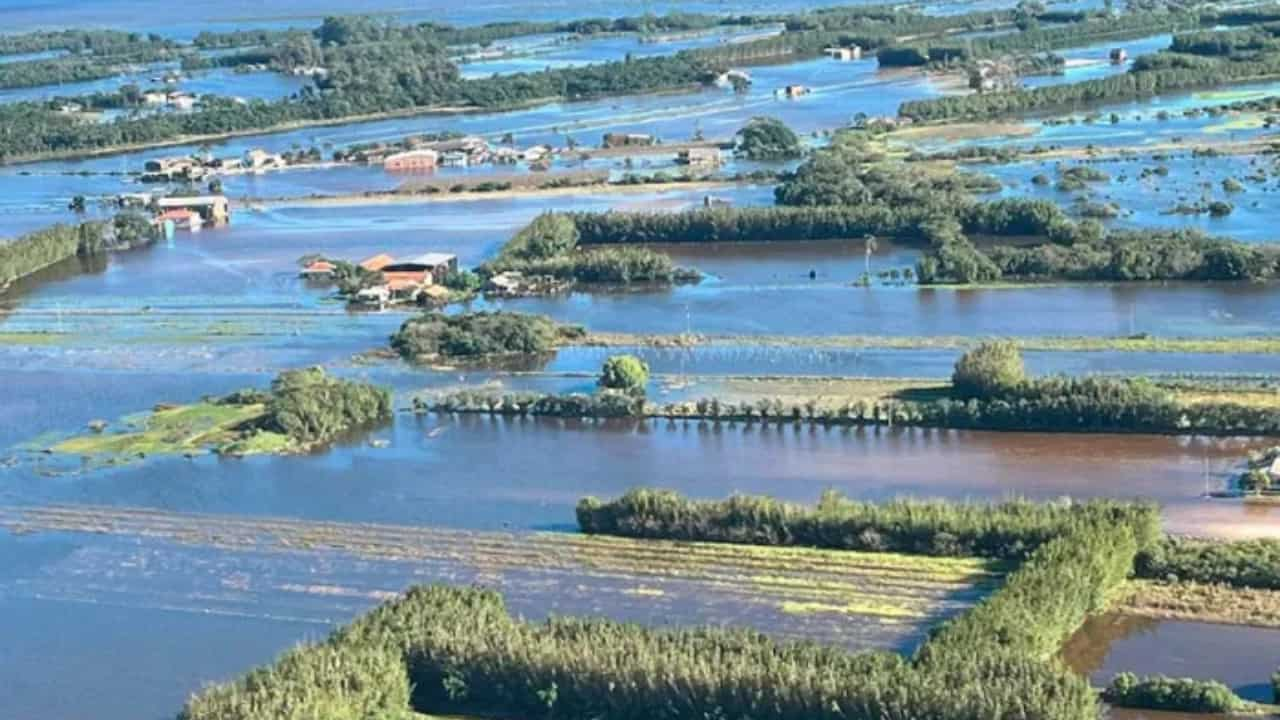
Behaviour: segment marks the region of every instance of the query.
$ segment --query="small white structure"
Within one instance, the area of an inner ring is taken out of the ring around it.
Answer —
[[[862,57],[862,50],[860,46],[855,45],[851,47],[827,47],[824,51],[827,56],[839,61],[847,61],[860,60]]]

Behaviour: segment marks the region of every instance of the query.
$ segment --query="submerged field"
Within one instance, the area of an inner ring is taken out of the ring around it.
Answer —
[[[141,509],[82,506],[47,506],[36,508],[7,507],[0,514],[0,522],[23,543],[51,539],[100,538],[70,556],[48,564],[35,576],[12,578],[7,587],[18,594],[128,605],[157,605],[185,611],[337,619],[370,602],[397,594],[406,576],[420,582],[479,584],[502,589],[522,612],[532,614],[591,612],[657,625],[744,624],[781,637],[812,638],[856,648],[879,647],[909,651],[929,627],[973,604],[998,583],[1000,567],[987,562],[892,555],[678,543],[657,543],[550,533],[490,533],[420,527],[174,513]]]

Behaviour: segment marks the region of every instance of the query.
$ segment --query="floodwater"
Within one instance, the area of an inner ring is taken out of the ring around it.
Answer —
[[[1278,240],[1272,220],[1280,209],[1280,164],[1272,156],[1198,156],[1186,151],[1154,152],[1087,163],[1111,176],[1109,180],[1089,184],[1084,190],[1067,192],[1056,189],[1059,168],[1078,164],[1051,160],[1035,160],[974,168],[997,177],[1005,186],[1004,195],[1042,198],[1061,203],[1071,212],[1080,215],[1083,200],[1093,206],[1113,203],[1120,212],[1106,223],[1116,228],[1186,228],[1247,242],[1268,243]],[[1215,201],[1229,202],[1235,209],[1227,216],[1215,217],[1205,212],[1180,212],[1179,207],[1202,205]],[[1036,185],[1030,179],[1038,173],[1050,178],[1051,185]],[[1227,190],[1222,184],[1229,179],[1242,185],[1240,190]],[[1224,133],[1219,137],[1224,141],[1230,138]]]
[[[1280,630],[1171,620],[1161,620],[1113,613],[1090,619],[1066,645],[1063,655],[1073,669],[1090,676],[1095,686],[1105,686],[1119,672],[1132,672],[1139,675],[1160,674],[1169,676],[1220,680],[1246,700],[1272,703],[1271,673],[1280,665]]]

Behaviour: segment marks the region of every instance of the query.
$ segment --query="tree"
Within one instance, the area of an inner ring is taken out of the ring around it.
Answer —
[[[579,239],[579,232],[575,223],[571,218],[563,214],[543,213],[518,232],[500,251],[498,260],[519,260],[546,259],[562,255],[571,251],[576,247]]]
[[[598,383],[602,388],[620,390],[633,395],[643,395],[649,379],[649,367],[645,362],[632,355],[618,355],[609,357],[604,364]]]
[[[802,152],[799,138],[793,131],[778,119],[766,117],[757,117],[752,119],[737,133],[738,141],[738,152],[747,159],[772,161],[792,159],[800,156]]]
[[[1006,396],[1025,382],[1026,376],[1021,354],[1016,344],[1009,341],[993,341],[983,343],[963,354],[956,364],[952,377],[953,392],[960,397],[986,399]]]

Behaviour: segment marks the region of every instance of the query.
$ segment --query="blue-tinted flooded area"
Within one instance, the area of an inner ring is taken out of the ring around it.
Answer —
[[[506,54],[502,57],[466,60],[460,66],[463,77],[474,78],[579,66],[589,64],[621,60],[626,57],[639,58],[673,54],[685,50],[710,47],[762,38],[781,32],[782,28],[762,26],[750,28],[726,28],[705,32],[649,36],[631,34],[579,39],[566,36],[536,36],[498,43],[485,49],[485,53]]]
[[[1079,161],[1039,160],[1031,159],[1005,165],[975,166],[974,170],[994,176],[1002,182],[1005,196],[1034,197],[1052,200],[1077,216],[1087,216],[1107,205],[1105,222],[1116,228],[1192,228],[1246,242],[1271,243],[1279,238],[1272,220],[1280,210],[1280,164],[1273,155],[1206,155],[1176,149],[1145,152],[1082,163],[1108,174],[1108,180],[1088,183],[1084,189],[1067,191],[1057,188],[1061,170],[1083,164]],[[1212,215],[1208,209],[1212,202],[1230,203],[1229,215]],[[1038,175],[1048,179],[1048,184],[1038,184],[1031,179]]]
[[[128,83],[143,88],[162,87],[167,91],[183,91],[197,95],[212,94],[247,99],[275,100],[293,95],[309,82],[304,78],[265,71],[246,73],[240,73],[224,68],[181,74],[177,82],[165,83],[162,78],[168,73],[177,72],[177,63],[158,63],[131,69],[125,73],[98,80],[23,88],[0,89],[0,103],[47,100],[56,97],[70,98],[97,93],[113,93]],[[106,118],[116,117],[120,113],[113,113]]]
[[[1280,664],[1280,630],[1171,620],[1161,620],[1118,614],[1110,614],[1090,619],[1067,644],[1063,654],[1073,669],[1089,675],[1095,686],[1105,686],[1119,672],[1130,672],[1140,675],[1161,674],[1169,676],[1220,680],[1246,700],[1272,703],[1271,671]]]
[[[1128,72],[1135,58],[1141,55],[1154,53],[1168,48],[1172,37],[1169,33],[1144,38],[1114,41],[1057,51],[1053,53],[1064,59],[1065,63],[1062,74],[1025,77],[1022,82],[1023,87],[1033,88],[1092,80]],[[1122,62],[1111,62],[1110,51],[1118,48],[1127,52],[1127,58]]]

